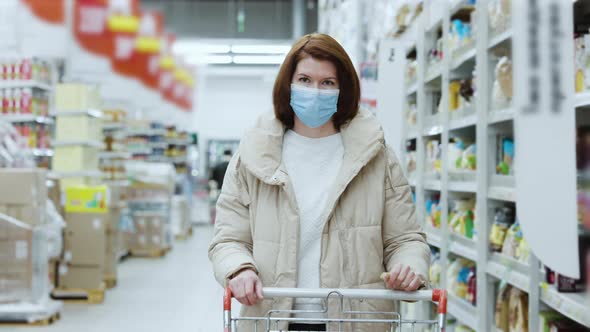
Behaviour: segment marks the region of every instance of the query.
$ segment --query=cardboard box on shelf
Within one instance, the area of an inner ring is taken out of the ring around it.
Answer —
[[[100,96],[98,87],[80,83],[63,83],[57,85],[55,91],[55,105],[58,116],[60,112],[83,110],[93,108],[98,108],[100,105]]]
[[[80,289],[95,290],[100,289],[103,282],[104,274],[104,269],[102,265],[98,266],[94,265],[67,265],[63,263],[59,266],[58,284],[60,289]]]
[[[32,168],[28,169],[2,168],[0,171],[0,204],[13,205],[36,205],[45,206],[48,194],[46,183],[46,170]]]
[[[64,249],[64,258],[68,263],[76,265],[103,265],[105,260],[106,246],[106,239],[105,214],[73,213],[66,213],[65,217],[67,225],[65,230]]]
[[[98,147],[82,146],[59,146],[61,147],[56,147],[52,163],[53,170],[60,172],[71,172],[78,171],[97,170],[99,162],[98,153]]]

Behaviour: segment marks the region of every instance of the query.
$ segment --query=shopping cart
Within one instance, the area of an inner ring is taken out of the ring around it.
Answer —
[[[231,312],[232,300],[231,290],[227,287],[224,294],[224,332],[237,332],[238,321],[253,321],[254,331],[258,331],[258,323],[265,325],[264,332],[279,331],[279,322],[298,323],[334,323],[338,325],[338,331],[342,331],[342,324],[348,323],[367,324],[385,324],[389,326],[391,332],[398,331],[405,327],[410,327],[410,331],[414,331],[417,326],[427,328],[431,331],[445,332],[447,305],[447,291],[442,289],[424,290],[412,292],[405,292],[380,289],[312,289],[290,288],[263,288],[263,298],[318,298],[324,300],[323,311],[271,310],[264,317],[252,317],[232,318]],[[437,304],[437,318],[433,320],[414,320],[402,319],[401,314],[394,312],[369,312],[344,310],[344,299],[360,299],[414,301],[431,301]],[[332,297],[339,299],[339,307],[341,318],[327,318],[321,319],[315,318],[281,317],[275,316],[281,314],[289,316],[293,314],[328,313],[328,300]],[[343,318],[348,315],[362,316],[379,315],[392,316],[388,319],[364,318]]]

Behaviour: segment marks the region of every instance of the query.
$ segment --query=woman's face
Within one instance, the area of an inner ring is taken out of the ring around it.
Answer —
[[[298,62],[298,63],[292,79],[293,84],[301,85],[306,87],[320,89],[338,89],[339,85],[336,66],[332,62],[325,60],[317,60],[310,56],[308,56]]]

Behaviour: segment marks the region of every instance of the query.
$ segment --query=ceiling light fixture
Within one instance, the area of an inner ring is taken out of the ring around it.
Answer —
[[[259,56],[245,55],[235,55],[233,58],[233,62],[236,64],[262,64],[275,65],[282,64],[285,58],[285,55],[266,55],[262,56],[258,55]]]
[[[292,46],[286,45],[234,45],[230,48],[232,53],[241,54],[284,54],[288,53]]]

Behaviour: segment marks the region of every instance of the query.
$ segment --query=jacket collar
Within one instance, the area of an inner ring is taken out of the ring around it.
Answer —
[[[273,185],[281,184],[287,182],[287,174],[282,161],[282,149],[284,133],[286,129],[273,113],[267,113],[259,118],[254,128],[247,131],[241,141],[239,149],[240,159],[246,169],[263,182]],[[364,166],[372,160],[384,146],[384,135],[381,125],[369,111],[361,109],[353,120],[341,128],[341,133],[345,152],[342,167],[339,178],[344,179],[350,179]]]

